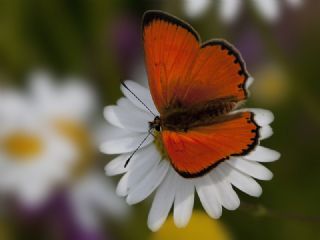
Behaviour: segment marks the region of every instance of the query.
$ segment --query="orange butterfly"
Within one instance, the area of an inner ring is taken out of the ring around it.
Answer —
[[[162,141],[172,165],[180,175],[187,178],[201,176],[231,156],[244,156],[258,145],[259,133],[259,127],[254,120],[252,112],[230,112],[236,109],[240,102],[247,98],[246,83],[249,77],[241,56],[233,46],[225,41],[219,40],[212,40],[202,43],[198,34],[190,25],[175,17],[160,11],[147,11],[143,18],[143,35],[145,54],[145,58],[151,94],[155,104],[160,114],[150,124],[150,129],[154,129],[160,132]]]

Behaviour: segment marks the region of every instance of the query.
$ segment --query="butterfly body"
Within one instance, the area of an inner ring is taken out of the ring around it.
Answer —
[[[194,106],[190,107],[184,107],[180,104],[177,104],[165,110],[164,115],[159,117],[155,119],[151,127],[156,129],[157,124],[160,125],[161,129],[166,130],[187,132],[188,130],[196,127],[209,125],[230,119],[236,118],[236,115],[226,115],[232,110],[233,110],[237,103],[233,99],[232,97],[226,97],[228,98],[216,99],[211,101],[203,104],[198,104]],[[158,118],[161,120],[158,122]]]

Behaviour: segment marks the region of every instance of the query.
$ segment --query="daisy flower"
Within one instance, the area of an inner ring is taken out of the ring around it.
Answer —
[[[301,6],[304,0],[281,0],[283,1],[275,0],[251,0],[252,4],[256,10],[263,18],[269,22],[273,22],[279,19],[280,15],[281,5],[285,3],[294,8]],[[243,7],[244,1],[240,0],[222,0],[218,2],[219,12],[221,19],[225,22],[230,22],[234,21],[241,11]],[[184,9],[187,15],[191,17],[197,17],[204,13],[210,6],[215,1],[207,0],[184,0]]]
[[[155,192],[154,198],[148,218],[148,227],[153,231],[158,230],[166,220],[172,206],[175,225],[180,228],[186,226],[192,214],[195,191],[198,195],[203,207],[211,218],[219,218],[222,213],[222,207],[231,210],[238,208],[240,201],[233,187],[235,187],[251,196],[257,197],[261,195],[262,189],[255,179],[264,180],[270,180],[273,174],[259,162],[269,162],[277,160],[280,156],[278,152],[258,145],[253,151],[242,157],[232,157],[228,160],[221,163],[203,176],[194,178],[185,178],[179,175],[172,166],[160,139],[161,134],[150,135],[135,153],[125,168],[125,164],[127,160],[149,133],[149,122],[153,121],[154,117],[139,100],[129,92],[123,85],[121,89],[125,97],[120,98],[116,105],[105,107],[104,116],[109,123],[107,140],[100,147],[102,152],[108,154],[120,154],[105,167],[106,174],[110,176],[124,174],[118,184],[116,191],[118,195],[125,197],[128,204],[135,204],[142,201]],[[270,124],[274,118],[273,114],[269,111],[261,109],[250,109],[255,115],[255,121],[260,127],[260,140],[270,137],[273,133]],[[159,114],[154,104],[149,90],[133,81],[125,81],[126,86],[155,114]]]
[[[69,177],[71,182],[78,177],[80,177],[85,173],[87,169],[93,165],[94,153],[95,149],[92,135],[89,125],[93,119],[92,117],[97,107],[97,101],[93,89],[80,78],[72,77],[65,78],[63,83],[58,83],[57,79],[45,72],[35,72],[30,78],[28,91],[32,103],[32,107],[38,112],[39,120],[47,124],[48,128],[52,128],[58,134],[71,143],[76,151],[76,154],[73,168],[70,170]]]
[[[77,222],[82,229],[89,232],[96,232],[101,230],[101,214],[108,215],[118,218],[125,215],[127,207],[114,192],[114,186],[103,178],[95,169],[97,153],[96,135],[89,125],[93,121],[92,117],[97,105],[95,94],[89,86],[77,78],[68,78],[61,84],[46,72],[36,72],[30,76],[27,92],[0,90],[0,174],[1,178],[0,185],[1,195],[14,195],[22,205],[35,209],[44,205],[60,189],[64,189]]]
[[[53,77],[47,73],[41,72],[37,72],[31,77],[30,92],[34,103],[34,107],[38,109],[43,121],[50,123],[55,130],[67,141],[74,147],[76,154],[73,166],[69,171],[69,177],[65,184],[67,190],[67,196],[70,201],[76,219],[81,227],[87,231],[101,231],[101,225],[102,215],[107,215],[119,219],[127,213],[127,207],[114,192],[114,185],[106,181],[96,169],[95,165],[97,156],[97,149],[96,148],[99,136],[95,129],[90,126],[96,119],[93,118],[97,105],[97,101],[93,89],[78,78],[67,78],[63,84],[56,84]]]
[[[31,207],[35,207],[47,199],[52,189],[67,179],[69,170],[72,166],[75,154],[75,150],[71,144],[41,121],[37,111],[33,107],[28,98],[16,92],[4,90],[0,91],[0,117],[1,121],[0,132],[0,174],[1,178],[0,185],[0,192],[15,195],[21,203]]]

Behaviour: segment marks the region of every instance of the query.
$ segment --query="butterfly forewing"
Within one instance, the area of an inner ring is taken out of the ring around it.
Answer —
[[[204,44],[199,51],[193,66],[191,73],[188,77],[188,87],[183,96],[180,100],[187,106],[200,103],[204,103],[213,99],[222,98],[231,96],[238,101],[245,100],[247,96],[247,93],[245,87],[245,83],[249,76],[245,68],[245,66],[240,55],[233,46],[225,41],[217,40],[211,40]]]
[[[169,15],[156,11],[149,11],[144,15],[143,24],[143,35],[145,54],[145,59],[151,93],[156,106],[161,114],[173,103],[172,100],[176,94],[180,92],[185,85],[185,80],[187,79],[188,69],[190,70],[194,63],[196,57],[199,51],[199,41],[197,33],[187,24]]]

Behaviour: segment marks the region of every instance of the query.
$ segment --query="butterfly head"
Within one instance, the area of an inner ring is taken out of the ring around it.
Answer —
[[[149,127],[150,131],[152,129],[154,129],[159,132],[161,131],[161,120],[159,116],[156,116],[152,122],[149,122]]]

